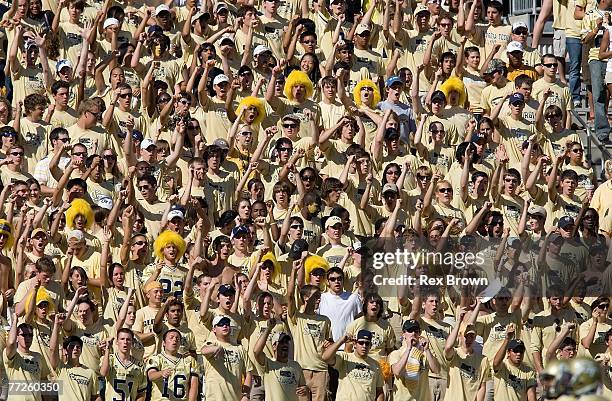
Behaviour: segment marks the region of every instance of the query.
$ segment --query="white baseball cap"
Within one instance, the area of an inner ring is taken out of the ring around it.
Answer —
[[[525,22],[521,21],[517,21],[512,24],[512,32],[519,28],[524,28],[528,30],[529,32],[529,28],[528,26]]]
[[[167,216],[167,220],[170,221],[174,218],[177,217],[184,219],[184,215],[182,211],[178,209],[170,210]]]
[[[228,33],[225,34],[224,34],[220,37],[219,41],[220,45],[224,40],[229,40],[233,43],[235,43],[234,39],[232,35]]]
[[[118,19],[114,18],[110,17],[112,18],[108,18],[104,21],[103,28],[105,29],[113,25],[115,25],[119,26],[119,22]]]
[[[213,81],[213,85],[218,85],[223,82],[230,82],[229,77],[228,77],[224,74],[220,74],[216,76]]]
[[[112,198],[105,196],[99,197],[96,203],[97,205],[98,206],[104,209],[111,210],[113,206],[113,202]]]
[[[73,67],[71,62],[69,61],[71,60],[63,59],[59,61],[58,61],[56,65],[56,69],[58,73],[59,72],[64,68],[67,67],[71,68]]]
[[[165,11],[166,12],[170,12],[170,8],[165,4],[160,4],[160,5],[156,7],[155,12],[155,16],[156,16]]]
[[[523,52],[523,48],[522,44],[516,41],[513,41],[507,44],[506,53],[510,53],[518,51],[521,52]]]
[[[73,230],[69,232],[67,238],[68,240],[73,239],[78,240],[76,241],[80,242],[84,241],[85,237],[83,231],[79,230]]]
[[[140,148],[145,150],[149,148],[151,146],[156,146],[155,142],[148,138],[146,138],[141,141]]]
[[[253,56],[256,57],[266,52],[271,52],[271,51],[267,46],[263,45],[260,45],[256,46],[253,52]]]

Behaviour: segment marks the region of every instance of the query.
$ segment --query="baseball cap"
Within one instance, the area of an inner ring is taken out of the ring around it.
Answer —
[[[471,142],[476,143],[482,140],[486,141],[486,137],[481,133],[479,132],[475,132],[473,135],[472,133]]]
[[[41,303],[46,302],[48,303],[50,307],[54,307],[53,299],[50,296],[48,292],[44,287],[40,287],[37,292],[36,295],[36,305],[40,305]]]
[[[213,85],[218,85],[224,82],[230,82],[229,77],[228,77],[224,74],[220,74],[216,76],[213,81]]]
[[[400,137],[400,133],[399,132],[396,128],[390,127],[385,130],[384,139],[387,140],[392,140],[397,139]]]
[[[248,66],[246,65],[242,65],[238,70],[237,74],[238,76],[242,76],[247,73],[253,74],[253,73],[252,69]]]
[[[59,61],[58,62],[56,65],[56,71],[59,72],[64,68],[66,68],[64,67],[73,68],[72,64],[69,60],[65,59],[63,59]]]
[[[163,33],[163,28],[160,27],[162,26],[156,25],[152,25],[147,28],[147,32],[150,34],[159,33]]]
[[[425,6],[422,4],[420,4],[415,8],[414,13],[415,16],[422,12],[425,12],[430,13],[429,9]]]
[[[113,25],[115,25],[119,26],[119,22],[118,19],[114,18],[111,17],[106,19],[103,24],[103,28],[105,29]]]
[[[175,218],[177,217],[183,219],[184,219],[184,213],[181,207],[179,206],[173,206],[169,212],[167,216],[167,220],[170,221]]]
[[[446,98],[445,93],[439,90],[435,90],[437,91],[434,91],[431,97],[431,102],[433,103],[437,101],[441,101],[446,102]]]
[[[155,17],[163,12],[166,12],[170,13],[170,7],[165,4],[160,4],[155,10]]]
[[[221,285],[218,290],[218,293],[225,296],[230,296],[235,294],[236,292],[236,290],[229,284],[223,284],[225,285]]]
[[[397,76],[392,76],[388,78],[385,83],[386,87],[390,87],[395,84],[398,83],[402,84],[403,86],[404,82]]]
[[[527,212],[530,215],[539,215],[543,217],[546,217],[547,213],[545,209],[545,208],[542,207],[537,205],[530,205]]]
[[[295,122],[300,123],[301,122],[300,117],[293,113],[288,113],[290,114],[286,114],[282,119],[282,121],[287,120],[291,120]]]
[[[214,317],[212,322],[213,328],[214,326],[223,325],[230,325],[231,323],[231,319],[228,317],[223,315],[219,315]]]
[[[146,150],[150,147],[153,146],[157,147],[156,146],[155,142],[148,138],[141,140],[140,148]]]
[[[496,71],[500,70],[501,68],[505,67],[505,63],[502,60],[498,59],[492,59],[489,64],[485,72],[485,74],[491,74]]]
[[[41,228],[37,228],[33,230],[30,235],[30,238],[34,238],[37,234],[42,233],[46,235],[44,236],[48,236],[47,232],[43,229]]]
[[[564,216],[560,218],[557,224],[559,228],[564,229],[569,226],[573,226],[575,223],[573,218],[569,216]]]
[[[220,10],[224,9],[229,11],[228,6],[225,2],[219,2],[215,5],[215,9],[214,7],[216,13],[219,13]]]
[[[325,228],[332,227],[336,225],[337,224],[342,224],[342,221],[340,217],[336,216],[331,216],[329,217],[328,217],[325,223]]]
[[[392,183],[387,183],[383,186],[382,191],[383,194],[387,192],[393,192],[398,193],[399,191],[399,190],[396,184]]]
[[[85,240],[84,234],[83,231],[79,230],[73,230],[69,232],[67,238],[68,240],[73,239],[74,239],[80,242]]]
[[[523,52],[523,47],[521,43],[517,41],[512,41],[507,45],[506,49],[506,53],[519,52]]]
[[[301,258],[302,254],[304,251],[308,251],[309,247],[309,246],[308,242],[304,239],[299,239],[295,241],[294,241],[289,252],[289,257],[294,260],[297,260]]]
[[[514,93],[510,96],[509,101],[510,104],[520,103],[524,103],[525,101],[524,95],[520,93],[516,92],[518,93]]]
[[[233,239],[241,235],[245,235],[250,234],[250,231],[247,226],[243,225],[241,225],[233,228],[231,232],[230,239]]]
[[[107,210],[111,210],[113,205],[113,201],[111,197],[106,196],[102,196],[97,199],[96,204],[98,206],[102,208]]]
[[[357,335],[356,340],[366,340],[370,342],[371,342],[372,338],[372,332],[368,330],[362,329],[358,331]]]
[[[513,339],[509,342],[508,347],[508,349],[511,350],[520,352],[524,352],[526,348],[524,343],[522,340],[518,339]]]
[[[144,290],[145,294],[154,289],[162,289],[162,286],[160,282],[158,281],[151,281],[145,286]]]
[[[369,25],[365,24],[358,24],[358,25],[355,32],[357,35],[361,35],[363,33],[367,31],[371,32]]]
[[[512,32],[514,32],[518,29],[523,28],[528,30],[529,32],[529,28],[528,26],[525,22],[521,21],[517,21],[512,24]]]
[[[214,140],[213,145],[217,146],[222,149],[224,150],[228,150],[229,149],[229,145],[227,141],[225,139],[221,138],[218,138]]]
[[[550,234],[549,238],[549,242],[551,243],[555,243],[560,240],[563,240],[563,238],[558,232],[554,232]]]
[[[270,52],[271,54],[271,49],[264,45],[260,45],[256,46],[253,52],[253,56],[256,57],[263,53]]]
[[[420,325],[418,321],[414,319],[409,319],[404,322],[402,326],[402,331],[407,332],[413,331],[416,330],[420,330]]]
[[[141,131],[135,130],[133,131],[132,132],[132,138],[136,140],[142,141],[144,137]]]
[[[223,44],[223,42],[228,40],[232,42],[233,45],[235,43],[234,39],[231,35],[226,33],[227,34],[222,35],[219,41],[220,44]]]

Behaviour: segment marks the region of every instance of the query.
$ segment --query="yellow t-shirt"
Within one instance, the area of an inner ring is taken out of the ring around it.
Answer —
[[[405,368],[404,374],[400,377],[395,377],[393,384],[393,395],[394,399],[405,400],[425,400],[429,399],[430,395],[428,376],[429,368],[426,357],[422,351],[416,347],[412,347]],[[398,362],[402,358],[406,351],[405,343],[400,349],[392,352],[389,356],[389,365],[392,366]]]
[[[456,348],[455,353],[452,359],[447,361],[449,368],[448,386],[445,395],[444,401],[465,400],[475,400],[479,389],[481,385],[490,379],[491,369],[488,357],[475,353],[468,355],[461,349]]]
[[[376,398],[377,389],[382,389],[384,382],[383,376],[378,363],[373,358],[368,356],[362,358],[353,353],[341,352],[336,353],[334,368],[339,372],[338,384],[338,388],[336,396],[336,401],[370,401]]]
[[[524,364],[515,367],[505,359],[498,370],[494,372],[494,391],[496,400],[507,401],[527,401],[527,390],[537,386],[536,375],[534,370]]]
[[[301,366],[296,361],[279,362],[265,355],[265,359],[263,367],[263,381],[265,390],[266,398],[277,401],[298,401],[299,398],[296,393],[297,387],[305,385],[305,380]]]
[[[17,350],[12,359],[8,359],[5,350],[2,355],[6,371],[7,376],[11,382],[19,382],[33,385],[40,382],[41,378],[41,354],[34,352],[30,352],[30,354],[22,354]],[[41,401],[41,396],[40,392],[32,392],[31,394],[19,396],[19,400],[30,401]]]
[[[387,355],[387,351],[395,347],[396,337],[392,328],[388,321],[383,319],[373,322],[366,321],[365,317],[362,316],[356,319],[347,326],[346,333],[356,338],[357,334],[360,330],[369,330],[372,334],[372,344],[368,355],[377,360],[385,358]]]
[[[243,345],[234,345],[217,341],[211,341],[206,345],[217,345],[223,348],[223,358],[202,357],[202,366],[204,373],[204,377],[206,392],[206,400],[213,401],[232,401],[240,399],[242,392],[241,386],[243,377],[247,372],[251,366],[248,357],[247,348]]]
[[[552,93],[551,94],[545,103],[545,108],[551,105],[558,105],[564,113],[567,111],[571,111],[573,106],[572,104],[570,91],[568,86],[562,83],[558,80],[554,83],[550,83],[544,80],[544,78],[541,78],[534,82],[532,90],[532,97],[542,103],[543,97],[543,92],[547,89],[551,89]]]
[[[296,316],[288,318],[288,323],[294,343],[294,358],[304,370],[323,371],[327,372],[328,366],[321,358],[322,348],[323,343],[332,336],[331,331],[331,322],[326,316],[320,315],[307,315],[300,312],[296,312]]]
[[[156,315],[160,308],[154,308],[148,305],[137,310],[134,324],[132,330],[136,333],[140,333],[144,334],[153,333],[153,328]],[[145,348],[143,358],[146,361],[150,356],[154,354],[157,345],[155,339],[154,339],[147,343],[148,344],[143,344]]]
[[[99,391],[98,386],[98,378],[94,370],[83,365],[75,366],[68,366],[61,362],[58,371],[58,381],[62,383],[62,400],[73,401],[91,400],[93,396],[97,395]]]

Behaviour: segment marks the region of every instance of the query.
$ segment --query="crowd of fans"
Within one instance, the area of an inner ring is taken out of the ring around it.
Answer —
[[[233,2],[202,0],[16,0],[0,7],[0,58],[4,71],[0,101],[0,380],[0,400],[211,401],[459,401],[612,400],[612,271],[609,244],[612,231],[612,160],[606,160],[600,177],[587,160],[583,139],[573,123],[572,109],[586,103],[598,141],[610,144],[609,98],[612,91],[612,0],[545,0],[532,42],[525,22],[508,23],[502,2],[451,0],[240,0]],[[553,53],[542,55],[537,48],[545,18],[553,13]]]

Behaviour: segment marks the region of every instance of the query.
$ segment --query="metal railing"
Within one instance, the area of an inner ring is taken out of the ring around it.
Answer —
[[[541,0],[511,0],[511,15],[530,14],[537,14],[541,7]]]
[[[576,110],[572,110],[573,121],[579,125],[585,130],[586,136],[586,160],[592,164],[592,150],[593,145],[600,151],[601,155],[601,171],[603,175],[604,169],[604,165],[606,160],[612,159],[612,155],[610,151],[601,143],[597,137],[593,135],[589,126],[586,121],[582,118]]]

